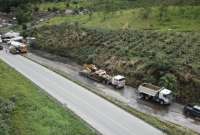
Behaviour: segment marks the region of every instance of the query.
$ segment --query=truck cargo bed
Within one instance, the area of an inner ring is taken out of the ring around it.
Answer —
[[[139,93],[143,93],[149,95],[149,96],[153,96],[153,97],[157,95],[157,94],[160,90],[162,88],[152,85],[153,84],[149,84],[143,83],[145,84],[140,85],[138,89]]]

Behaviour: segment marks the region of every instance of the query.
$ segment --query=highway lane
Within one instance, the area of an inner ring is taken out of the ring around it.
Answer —
[[[46,68],[23,57],[18,55],[6,54],[3,50],[0,54],[0,58],[12,67],[25,76],[44,90],[63,104],[64,104],[75,113],[97,130],[104,135],[163,135],[164,133],[148,124],[126,112],[120,108],[116,106],[102,98],[92,93],[86,89],[67,79],[51,71]]]

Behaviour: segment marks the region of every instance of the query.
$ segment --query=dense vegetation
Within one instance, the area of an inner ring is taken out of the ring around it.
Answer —
[[[33,30],[33,35],[38,38],[38,43],[37,48],[41,49],[60,55],[73,58],[74,59],[81,63],[94,63],[112,73],[120,73],[126,76],[129,84],[136,87],[143,82],[149,82],[160,86],[164,86],[174,91],[178,101],[185,102],[199,102],[200,91],[200,52],[200,35],[199,31],[200,25],[200,1],[196,0],[169,0],[165,1],[161,0],[94,0],[96,1],[86,0],[87,1],[71,2],[60,2],[53,5],[52,3],[42,4],[38,5],[40,11],[48,11],[49,8],[55,8],[60,11],[60,15],[38,25],[38,29]],[[90,12],[85,14],[66,15],[62,14],[63,11],[68,8],[74,10],[87,8]]]
[[[18,23],[23,24],[33,20],[32,16],[38,13],[50,13],[55,12],[57,15],[48,21],[40,23],[35,27],[39,28],[33,32],[38,39],[38,48],[43,49],[61,55],[73,58],[81,63],[88,62],[94,63],[109,70],[113,73],[118,73],[125,74],[128,78],[128,83],[136,87],[143,82],[150,82],[161,86],[165,86],[170,89],[173,89],[176,94],[178,100],[184,102],[199,102],[198,96],[200,95],[199,89],[200,65],[199,57],[200,6],[200,0],[194,0],[122,0],[69,0],[58,2],[43,2],[37,1],[29,6],[20,5],[16,12]],[[65,9],[71,9],[76,13],[72,15],[65,15]],[[88,12],[82,14],[78,14],[86,8]],[[73,26],[65,25],[65,23],[75,25]],[[23,35],[27,35],[25,31]]]
[[[53,2],[56,0],[0,0],[0,11],[7,12],[13,11],[11,10],[15,8],[16,8],[22,5],[25,5],[29,3],[30,5],[30,3],[33,4],[39,3],[47,1]]]
[[[171,6],[169,7],[161,7],[141,8],[137,8],[125,10],[121,10],[110,13],[104,12],[97,12],[90,14],[71,16],[58,16],[51,19],[42,25],[57,25],[66,22],[80,23],[79,24],[87,27],[109,29],[140,29],[149,30],[172,31],[200,31],[200,6],[184,6],[180,7],[176,6]]]
[[[50,99],[46,94],[39,90],[37,86],[33,85],[30,81],[27,80],[21,75],[9,67],[0,60],[0,135],[53,135],[57,134],[62,135],[92,135],[96,134],[92,131],[70,111],[65,109]]]
[[[8,100],[4,99],[5,98],[0,97],[0,135],[9,135],[11,132],[11,126],[10,128],[11,120],[11,114],[13,111],[15,107],[14,98],[12,98]]]
[[[200,82],[200,47],[199,43],[200,35],[198,32],[163,32],[135,30],[117,30],[111,31],[109,30],[84,28],[78,25],[69,25],[63,24],[58,26],[44,26],[34,30],[33,35],[37,37],[38,41],[36,48],[48,51],[55,54],[72,58],[81,63],[94,63],[112,73],[119,73],[126,76],[128,84],[136,87],[143,82],[148,82],[169,88],[173,90],[178,100],[184,102],[199,102],[200,90],[199,92]]]

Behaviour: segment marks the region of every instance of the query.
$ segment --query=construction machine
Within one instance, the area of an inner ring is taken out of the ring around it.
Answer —
[[[105,84],[109,84],[115,87],[116,88],[123,88],[125,85],[125,77],[120,75],[114,76],[109,75],[105,70],[99,69],[93,64],[84,64],[83,69],[83,70],[79,72],[80,75],[85,76],[89,78],[98,82],[104,83]]]

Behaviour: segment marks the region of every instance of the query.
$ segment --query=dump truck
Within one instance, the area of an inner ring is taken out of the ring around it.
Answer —
[[[14,54],[23,53],[27,53],[27,45],[26,45],[23,43],[18,42],[14,41],[12,41],[8,44],[10,44],[9,51],[10,53]]]
[[[159,87],[148,83],[144,83],[140,85],[138,89],[139,96],[140,98],[144,98],[146,100],[153,100],[161,104],[162,105],[166,104],[170,104],[172,101],[172,91],[167,89],[163,87]]]
[[[114,76],[112,76],[108,75],[106,71],[101,69],[98,69],[95,65],[91,64],[84,64],[84,69],[78,73],[81,74],[79,75],[85,76],[89,78],[98,82],[99,82],[110,85],[114,86],[116,88],[124,88],[125,84],[125,77],[120,75]]]

